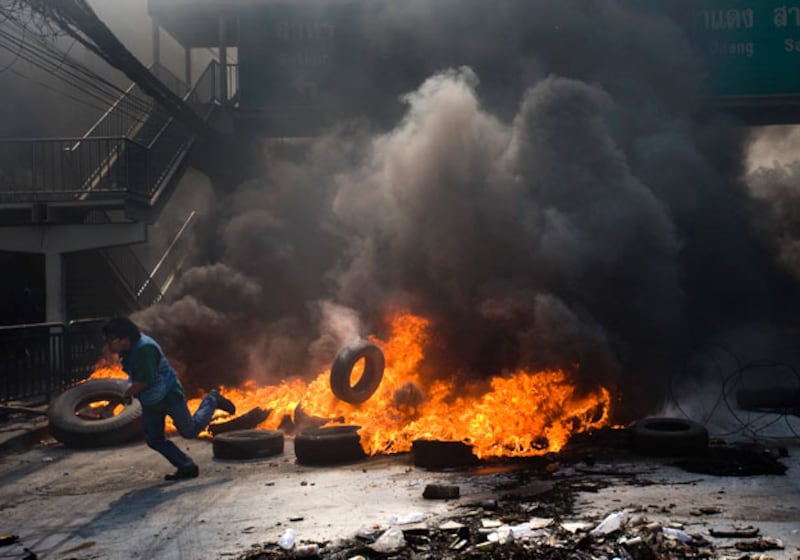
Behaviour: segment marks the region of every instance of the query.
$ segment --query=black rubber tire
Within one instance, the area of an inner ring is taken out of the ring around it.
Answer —
[[[664,417],[655,417],[641,420],[636,422],[627,429],[630,444],[634,450],[646,455],[665,456],[686,456],[702,453],[708,448],[709,438],[707,430],[703,425],[688,419]]]
[[[385,364],[384,355],[378,346],[366,340],[360,340],[340,350],[331,368],[330,382],[332,391],[337,398],[351,404],[361,404],[370,398],[378,388],[382,380]],[[363,358],[365,362],[365,367],[363,373],[355,385],[351,385],[351,373],[356,363]]]
[[[218,434],[212,438],[213,457],[220,459],[237,460],[271,457],[283,453],[285,436],[282,430],[264,430],[250,429],[232,431]]]
[[[131,441],[143,436],[142,409],[138,400],[134,399],[131,404],[125,405],[122,399],[128,385],[126,381],[114,379],[89,380],[68,389],[59,395],[50,403],[47,413],[49,424],[49,430],[53,437],[68,447],[93,448],[111,446]],[[75,414],[90,403],[106,400],[113,404],[124,404],[124,409],[117,415],[100,419],[89,419]]]
[[[413,440],[412,445],[412,453],[415,466],[430,469],[438,469],[457,468],[473,466],[481,462],[474,454],[471,446],[462,442],[454,441],[430,440]]]
[[[295,437],[294,446],[297,463],[308,465],[327,465],[353,463],[365,459],[366,455],[360,443],[360,438],[357,432],[361,426],[347,426],[343,425],[319,428],[305,431]]]

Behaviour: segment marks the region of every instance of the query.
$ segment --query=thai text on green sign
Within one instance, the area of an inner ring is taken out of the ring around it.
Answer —
[[[778,2],[761,0],[714,0],[703,4],[696,14],[693,39],[698,49],[705,54],[710,77],[711,88],[713,96],[767,96],[800,94],[800,0]]]

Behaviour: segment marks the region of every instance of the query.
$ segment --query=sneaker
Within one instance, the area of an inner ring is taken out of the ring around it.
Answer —
[[[177,469],[175,473],[165,475],[165,480],[169,481],[173,481],[193,478],[197,478],[199,474],[199,469],[197,465],[192,465],[188,467],[181,467]]]
[[[216,408],[223,410],[229,414],[234,415],[236,411],[236,407],[234,403],[222,395],[216,388],[208,392],[215,398],[216,402]]]

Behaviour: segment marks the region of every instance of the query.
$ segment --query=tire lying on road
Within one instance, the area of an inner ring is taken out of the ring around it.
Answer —
[[[449,441],[417,439],[412,442],[412,453],[415,466],[431,469],[442,469],[473,466],[480,462],[478,458],[473,452],[472,446],[459,441]]]
[[[311,465],[326,465],[352,463],[365,459],[366,455],[360,443],[360,438],[357,432],[361,426],[341,425],[313,429],[302,432],[295,437],[294,446],[297,463]]]
[[[89,380],[68,389],[59,395],[50,403],[47,413],[50,431],[54,438],[69,447],[92,448],[111,446],[131,441],[143,436],[142,409],[137,399],[130,404],[124,404],[123,396],[128,384],[124,380],[110,379]]]
[[[285,436],[282,430],[269,430],[247,429],[221,433],[214,436],[212,440],[213,456],[219,459],[239,460],[269,457],[283,453]]]
[[[383,375],[385,364],[384,355],[378,346],[366,340],[360,340],[340,350],[331,368],[330,382],[332,391],[337,398],[351,404],[361,404],[371,397],[380,385]],[[351,384],[352,369],[362,359],[366,360],[363,372],[354,385]]]
[[[703,425],[688,419],[664,417],[655,417],[637,421],[627,429],[629,441],[634,450],[647,455],[668,456],[684,456],[702,453],[708,448],[709,438],[707,430]]]

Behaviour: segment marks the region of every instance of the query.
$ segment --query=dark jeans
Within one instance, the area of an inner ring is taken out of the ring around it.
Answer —
[[[149,406],[142,405],[144,430],[147,445],[164,456],[171,463],[178,468],[187,468],[194,464],[193,460],[179,449],[174,443],[165,437],[165,417],[170,416],[180,435],[189,439],[195,438],[211,421],[216,405],[216,401],[213,396],[207,394],[193,416],[189,411],[185,399],[169,396],[158,404]]]

